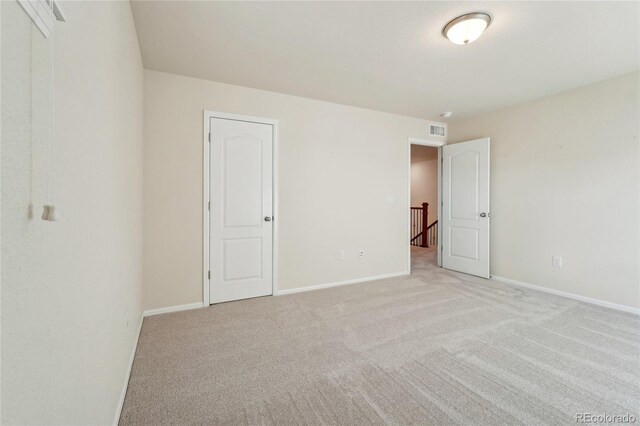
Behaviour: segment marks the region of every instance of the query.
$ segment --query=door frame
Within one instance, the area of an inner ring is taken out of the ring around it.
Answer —
[[[272,179],[273,214],[272,229],[273,234],[272,243],[272,295],[276,295],[278,291],[278,222],[279,218],[278,207],[278,154],[279,120],[267,118],[242,115],[227,113],[204,110],[203,115],[203,196],[202,200],[203,226],[203,268],[202,272],[203,286],[203,307],[210,306],[210,280],[208,276],[210,269],[210,239],[209,218],[210,212],[208,206],[210,199],[210,150],[209,139],[211,118],[215,118],[263,124],[272,125],[273,131],[272,167],[273,168]]]
[[[411,223],[411,145],[417,145],[433,147],[437,148],[438,154],[438,158],[437,162],[438,166],[437,177],[438,181],[437,184],[438,192],[437,196],[438,202],[437,208],[438,222],[437,266],[441,267],[442,263],[441,254],[442,247],[441,240],[441,229],[442,223],[441,219],[442,196],[442,147],[448,144],[444,141],[423,139],[410,137],[408,141],[407,168],[407,209],[406,216],[408,219],[408,223],[406,227],[407,236],[406,240],[408,244],[411,238],[411,230],[410,232]],[[409,245],[408,251],[407,270],[410,275],[411,272],[411,246]]]

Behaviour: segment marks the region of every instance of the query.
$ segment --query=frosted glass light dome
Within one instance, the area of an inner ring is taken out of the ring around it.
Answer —
[[[445,37],[455,44],[460,45],[466,45],[478,39],[489,25],[491,21],[491,17],[487,14],[478,12],[463,15],[452,20],[444,27],[442,32]]]

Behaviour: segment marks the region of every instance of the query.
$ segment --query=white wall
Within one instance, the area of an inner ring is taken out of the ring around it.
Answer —
[[[46,144],[39,138],[31,138],[31,122],[40,118],[37,100],[31,105],[32,88],[30,69],[36,69],[29,48],[39,36],[16,1],[2,1],[2,12],[2,199],[2,266],[1,289],[2,355],[1,402],[3,424],[111,424],[114,420],[141,317],[142,263],[142,169],[143,71],[129,2],[62,2],[68,22],[58,25],[55,40],[55,80],[57,137],[54,189],[61,219],[57,222],[45,222],[39,219],[45,199]],[[28,219],[28,206],[33,199],[36,218]]]
[[[640,307],[640,285],[639,266],[640,252],[639,216],[640,169],[639,162],[640,73],[634,73],[521,105],[449,124],[449,140],[456,142],[489,136],[491,140],[491,274],[570,293],[633,307]],[[563,256],[563,268],[553,268],[550,261],[553,255]]]
[[[144,264],[145,310],[202,301],[202,216],[203,110],[208,110],[280,119],[279,177],[280,183],[279,242],[279,289],[289,289],[392,273],[406,273],[408,252],[407,175],[408,137],[425,137],[427,130],[427,121],[379,112],[147,70],[145,74],[145,229]],[[366,250],[366,257],[357,261],[356,253],[360,247]],[[338,250],[346,249],[347,260],[338,261]],[[392,204],[386,204],[387,194],[395,198]]]
[[[437,219],[438,175],[438,148],[418,145],[411,145],[411,205],[414,207],[421,207],[423,202],[429,203],[429,221],[430,223]]]

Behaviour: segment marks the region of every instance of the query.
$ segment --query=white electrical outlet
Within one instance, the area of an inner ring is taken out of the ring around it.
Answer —
[[[359,249],[358,254],[358,258],[363,258],[365,255],[365,250],[363,249]]]
[[[339,260],[345,260],[345,251],[344,249],[340,249],[339,252]]]
[[[562,257],[558,256],[553,256],[552,259],[552,266],[555,267],[562,267]]]

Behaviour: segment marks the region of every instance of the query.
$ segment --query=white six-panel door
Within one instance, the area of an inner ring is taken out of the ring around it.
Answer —
[[[490,138],[485,138],[444,146],[442,151],[443,159],[442,169],[443,179],[442,195],[443,199],[442,214],[442,267],[449,269],[482,277],[489,278],[489,237],[490,215],[489,192],[489,168]]]
[[[209,217],[210,259],[210,303],[215,303],[268,295],[273,293],[272,263],[273,219],[273,125],[220,118],[211,118],[210,167],[210,213]]]

